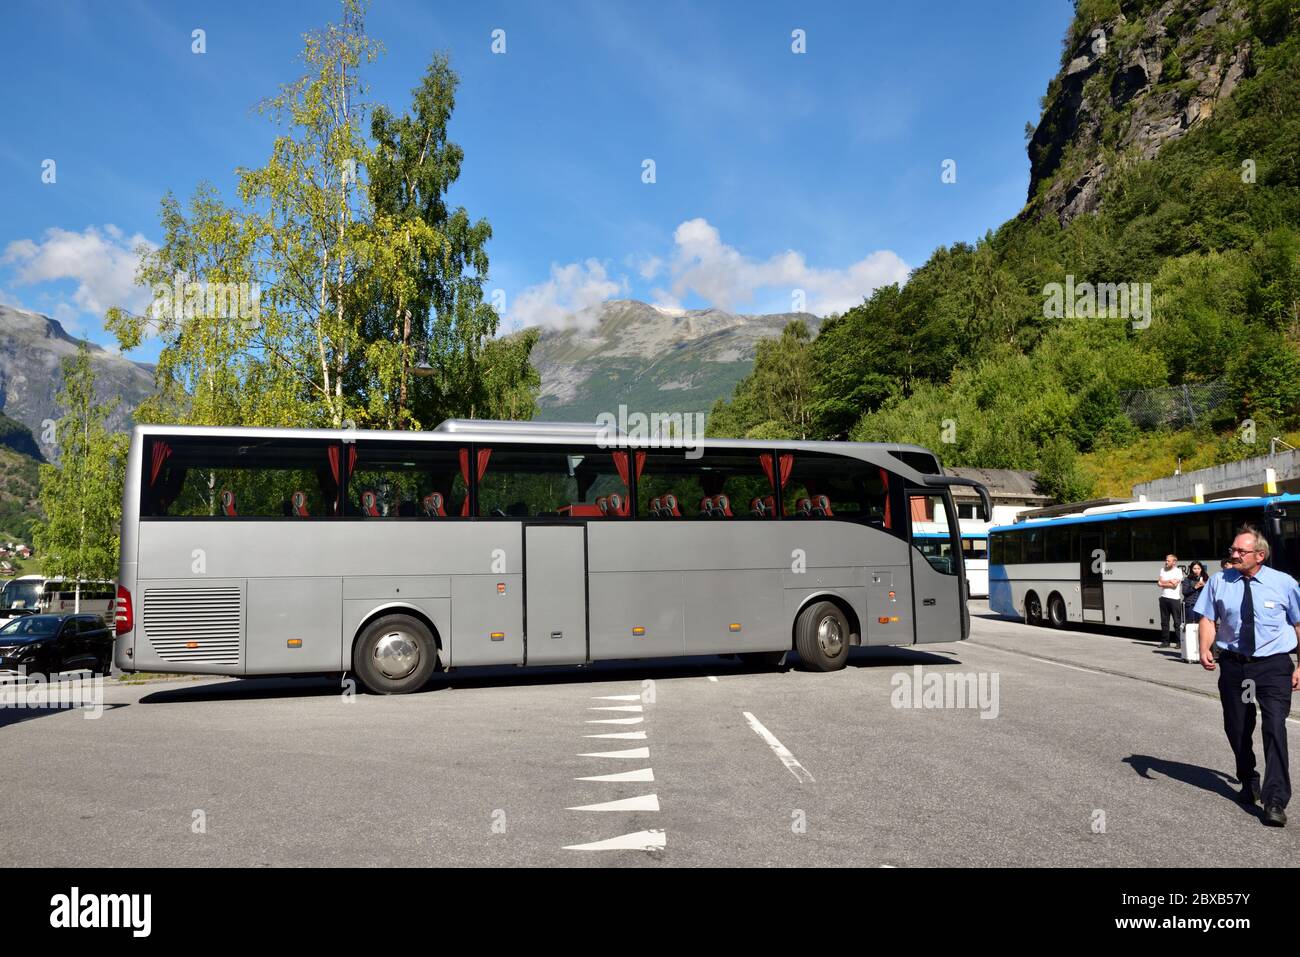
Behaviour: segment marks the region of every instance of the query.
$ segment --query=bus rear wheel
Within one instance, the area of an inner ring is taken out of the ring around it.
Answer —
[[[1025,601],[1025,620],[1028,625],[1037,626],[1041,626],[1043,619],[1041,601],[1035,592],[1030,591],[1027,595]]]
[[[388,615],[375,620],[362,633],[354,647],[353,658],[354,671],[365,688],[374,694],[401,694],[417,691],[426,684],[437,668],[437,645],[428,627],[417,619],[404,615]]]
[[[1049,597],[1048,610],[1049,621],[1052,627],[1058,629],[1066,629],[1068,622],[1066,607],[1063,598],[1058,594],[1054,594]]]
[[[800,614],[795,626],[796,648],[805,669],[824,672],[842,669],[847,662],[850,631],[848,623],[841,609],[832,602],[825,601],[812,604]]]

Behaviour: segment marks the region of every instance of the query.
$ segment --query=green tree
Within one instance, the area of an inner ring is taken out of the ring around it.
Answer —
[[[128,436],[107,431],[106,421],[117,402],[99,403],[94,394],[94,375],[87,346],[83,341],[76,356],[63,360],[64,385],[57,399],[64,414],[56,424],[55,435],[59,457],[59,464],[45,464],[40,467],[40,504],[46,518],[35,530],[34,541],[43,574],[78,580],[115,579],[118,571],[121,500]]]

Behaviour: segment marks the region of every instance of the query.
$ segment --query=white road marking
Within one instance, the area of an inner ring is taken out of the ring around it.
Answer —
[[[608,724],[627,725],[641,723],[644,721],[644,717],[630,717],[626,718],[596,719],[590,719],[585,723],[594,724]]]
[[[587,709],[589,710],[606,711],[632,713],[643,713],[643,705],[637,705],[594,706]]]
[[[625,701],[632,702],[641,700],[641,695],[637,694],[628,694],[624,695],[617,695],[597,696],[592,698],[592,700]]]
[[[576,778],[574,780],[600,782],[654,782],[653,768],[646,768],[639,770]]]
[[[764,740],[792,774],[802,783],[814,782],[814,777],[800,763],[786,747],[750,712],[742,712],[750,727]]]
[[[640,811],[652,811],[656,812],[660,810],[657,794],[652,794],[589,805],[572,807],[566,809],[577,811],[609,812]]]
[[[563,849],[579,851],[626,850],[654,851],[663,849],[666,845],[666,835],[663,829],[652,829],[586,844],[565,846]]]
[[[584,757],[609,758],[640,759],[648,759],[650,756],[648,747],[642,747],[616,751],[588,753],[577,755]]]
[[[706,677],[708,678],[708,680],[712,682],[718,682],[718,678],[714,676],[710,675]]]
[[[596,739],[646,740],[646,732],[642,731],[635,731],[633,732],[621,732],[583,735],[584,737]]]

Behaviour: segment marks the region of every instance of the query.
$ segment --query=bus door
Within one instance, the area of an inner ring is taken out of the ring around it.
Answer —
[[[583,664],[588,660],[587,609],[587,556],[585,524],[530,524],[524,524],[525,553],[524,574],[525,604],[525,661],[527,665]]]
[[[1082,610],[1083,620],[1087,622],[1105,622],[1103,587],[1105,560],[1103,536],[1101,530],[1091,530],[1081,526],[1079,534],[1080,576]]]
[[[915,643],[962,641],[967,631],[966,587],[961,550],[951,498],[945,493],[927,489],[909,488],[907,494],[910,526],[909,531]],[[918,530],[918,526],[931,531],[928,535]],[[946,537],[934,534],[934,530],[946,533]]]

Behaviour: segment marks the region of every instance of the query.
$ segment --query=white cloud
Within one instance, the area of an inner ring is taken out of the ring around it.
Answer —
[[[70,279],[77,284],[71,300],[81,312],[101,317],[110,306],[121,306],[137,311],[143,310],[150,302],[150,289],[135,286],[134,278],[138,262],[136,248],[142,244],[153,247],[141,234],[127,236],[116,226],[109,224],[100,229],[91,225],[81,232],[54,228],[48,229],[41,240],[21,239],[8,243],[0,263],[13,268],[11,281],[16,285],[29,285]]]
[[[810,268],[802,253],[788,250],[761,261],[749,258],[721,240],[719,230],[701,217],[681,223],[674,234],[675,250],[668,267],[672,279],[671,296],[678,301],[693,292],[717,308],[730,309],[752,301],[758,290],[804,290],[806,302],[805,310],[820,315],[843,311],[856,305],[882,285],[906,282],[910,268],[897,254],[888,250],[876,251],[842,269]]]
[[[595,318],[591,311],[594,307],[627,289],[626,279],[616,281],[607,275],[605,267],[599,260],[592,258],[582,263],[573,263],[563,266],[552,264],[549,281],[527,288],[516,297],[510,312],[511,317],[526,326],[548,326],[561,327],[569,323],[571,318],[580,325],[594,325]]]

